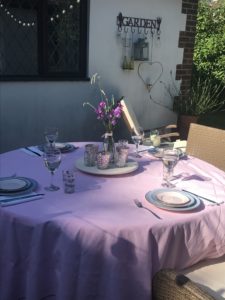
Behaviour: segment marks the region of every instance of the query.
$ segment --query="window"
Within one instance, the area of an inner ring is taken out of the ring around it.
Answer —
[[[88,9],[87,0],[0,0],[0,80],[43,80],[84,79],[86,75],[87,59],[87,23]]]

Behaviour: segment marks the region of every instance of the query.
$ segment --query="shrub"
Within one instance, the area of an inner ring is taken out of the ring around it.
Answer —
[[[216,79],[221,81],[225,84],[225,0],[219,0],[215,2],[211,2],[207,0],[200,0],[199,4],[197,22],[195,43],[194,58],[194,64],[198,74],[202,74],[213,77]]]

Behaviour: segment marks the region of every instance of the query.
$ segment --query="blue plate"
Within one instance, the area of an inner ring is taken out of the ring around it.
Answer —
[[[181,191],[174,189],[155,189],[157,190],[149,191],[145,196],[146,200],[157,207],[165,210],[174,211],[181,211],[179,212],[186,211],[190,211],[198,207],[201,203],[200,199],[182,191]],[[162,193],[162,192],[167,193],[175,192],[179,194],[177,195],[181,194],[182,198],[187,198],[190,200],[182,204],[177,204],[168,203],[161,201],[158,199],[157,194]]]
[[[14,177],[15,179],[19,178],[17,179],[24,181],[25,183],[24,187],[20,189],[10,190],[0,190],[0,195],[3,196],[14,196],[21,195],[25,194],[30,193],[35,190],[37,189],[38,184],[36,180],[30,178],[22,177]]]

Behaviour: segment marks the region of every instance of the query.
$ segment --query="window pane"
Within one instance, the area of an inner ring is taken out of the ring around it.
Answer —
[[[80,5],[79,1],[75,1],[53,0],[48,0],[48,14],[47,18],[48,30],[47,56],[48,66],[48,72],[61,73],[75,73],[79,72],[79,65],[80,33]]]
[[[38,74],[37,44],[37,4],[38,0],[2,0],[0,6],[0,75],[34,75]]]

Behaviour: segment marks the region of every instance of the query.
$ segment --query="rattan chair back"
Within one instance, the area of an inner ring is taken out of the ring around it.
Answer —
[[[189,278],[182,274],[179,274],[173,270],[164,269],[157,272],[153,278],[152,285],[152,299],[155,300],[215,300],[215,298],[210,295],[205,291],[201,289],[198,285],[189,279]]]
[[[225,172],[225,130],[215,128],[197,124],[191,123],[188,136],[187,142],[186,153],[189,155],[196,157],[205,161],[219,168]]]

